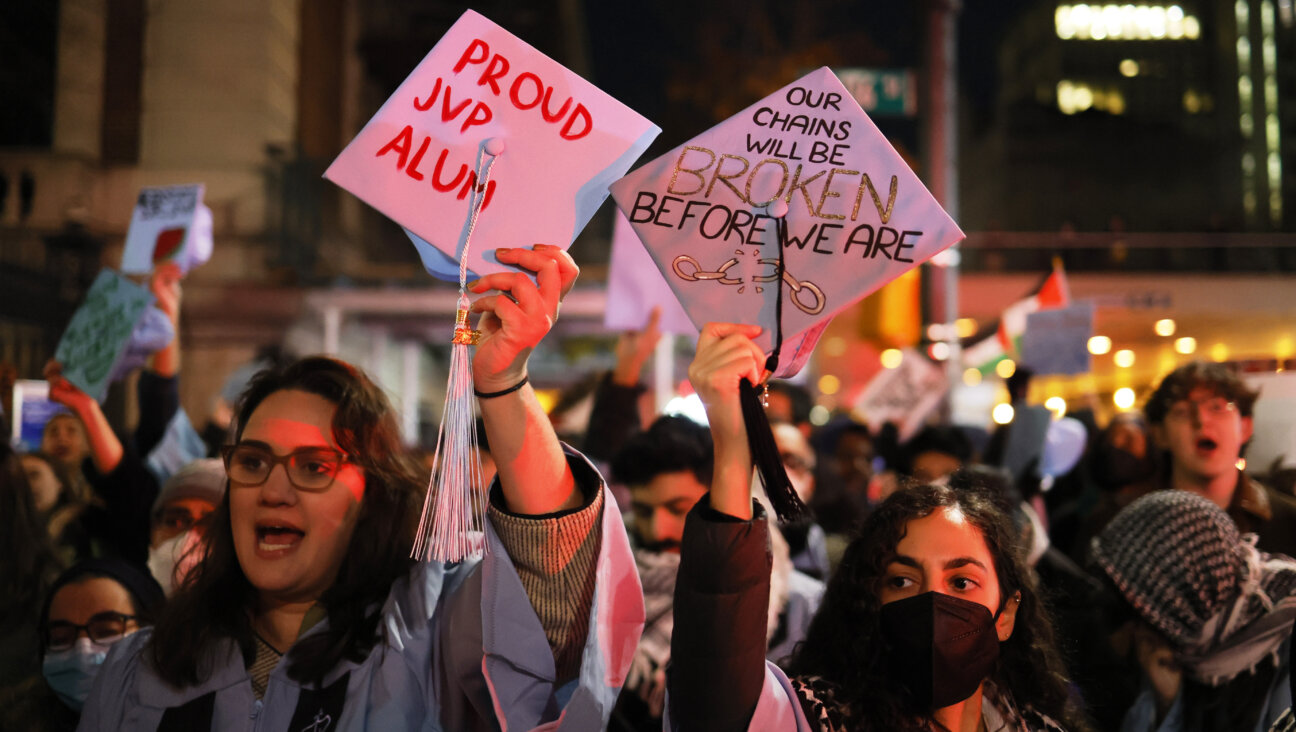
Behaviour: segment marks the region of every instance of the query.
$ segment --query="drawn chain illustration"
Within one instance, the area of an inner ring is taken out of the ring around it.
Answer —
[[[744,279],[731,277],[727,274],[727,270],[739,263],[739,259],[735,257],[730,258],[714,271],[704,271],[696,259],[688,255],[679,255],[672,261],[672,269],[677,276],[686,281],[716,281],[723,285],[736,286],[743,284]],[[814,283],[808,280],[798,281],[791,273],[784,269],[782,281],[790,288],[792,302],[800,309],[809,315],[817,315],[825,308],[825,296],[821,289]],[[756,283],[772,282],[778,279],[778,260],[774,258],[760,258],[757,263],[774,268],[772,273],[752,276],[752,281]],[[801,301],[802,293],[807,291],[814,297],[812,306]],[[693,268],[691,272],[686,272],[682,265],[689,262]]]

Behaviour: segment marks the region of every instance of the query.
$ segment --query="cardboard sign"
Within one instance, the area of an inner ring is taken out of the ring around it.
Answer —
[[[66,407],[50,400],[48,396],[49,390],[48,382],[41,380],[19,380],[14,383],[13,396],[13,413],[11,417],[11,441],[14,448],[21,452],[33,452],[40,449],[45,425],[53,415],[69,411]]]
[[[204,189],[202,184],[141,188],[131,221],[121,263],[121,271],[130,274],[145,274],[151,272],[156,264],[166,261],[175,261],[185,273],[210,259],[212,248],[212,217],[210,209],[202,204]]]
[[[783,330],[786,343],[956,242],[964,236],[828,68],[821,68],[781,89],[706,132],[636,170],[611,186],[614,198],[650,252],[696,326],[712,321],[754,323],[765,329],[757,345],[772,350],[777,295],[784,293]],[[783,277],[777,276],[779,240],[775,216],[786,207]]]
[[[625,217],[617,211],[613,231],[607,290],[607,307],[603,324],[612,331],[637,330],[643,328],[653,307],[661,307],[660,332],[696,337],[698,332]]]
[[[62,363],[64,376],[88,395],[100,401],[105,397],[114,366],[124,353],[136,324],[155,299],[151,293],[110,269],[103,269],[87,293],[86,299],[74,314],[57,347],[55,359]]]
[[[1034,463],[1037,476],[1040,469],[1039,462],[1043,453],[1053,413],[1048,408],[1038,405],[1028,405],[1024,403],[1015,403],[1013,421],[1003,428],[1009,431],[1001,465],[1019,480]]]
[[[1027,315],[1021,350],[1021,364],[1037,374],[1075,374],[1088,373],[1091,369],[1091,360],[1087,344],[1088,340],[1093,334],[1094,308],[1091,302],[1070,307],[1038,311]]]
[[[920,430],[927,416],[939,404],[949,387],[943,368],[912,349],[904,349],[901,363],[895,368],[882,370],[869,383],[856,402],[855,408],[863,414],[871,430],[875,433],[888,421],[897,425],[901,442],[908,441]]]
[[[479,195],[483,205],[471,237],[468,266],[472,277],[511,269],[494,259],[494,248],[527,246],[539,242],[568,247],[606,197],[608,185],[623,174],[660,131],[655,125],[471,9],[459,19],[326,171],[325,176],[393,219],[410,233],[430,274],[457,279],[459,254],[469,231],[469,201]],[[487,155],[485,142],[495,139],[504,145],[499,156]],[[420,240],[437,253],[425,252]],[[494,158],[485,184],[487,164]]]

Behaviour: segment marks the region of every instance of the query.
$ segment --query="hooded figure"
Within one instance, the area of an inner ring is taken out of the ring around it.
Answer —
[[[1091,556],[1137,616],[1136,644],[1145,675],[1145,687],[1123,720],[1122,732],[1190,730],[1243,732],[1267,729],[1291,703],[1289,649],[1296,608],[1296,559],[1257,551],[1253,534],[1240,535],[1231,519],[1211,501],[1185,491],[1169,490],[1150,493],[1121,512],[1092,543]]]

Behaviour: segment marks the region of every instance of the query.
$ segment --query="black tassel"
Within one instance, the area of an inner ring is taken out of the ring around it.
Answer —
[[[752,459],[771,504],[781,522],[788,522],[800,518],[805,510],[805,506],[792,486],[784,467],[757,389],[746,378],[740,382],[740,398]]]

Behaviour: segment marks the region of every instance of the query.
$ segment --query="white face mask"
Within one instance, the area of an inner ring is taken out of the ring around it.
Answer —
[[[42,672],[49,685],[66,705],[76,711],[81,711],[91,689],[94,678],[102,664],[111,645],[93,642],[87,637],[80,637],[73,647],[62,651],[47,652],[44,658]]]
[[[168,598],[172,595],[181,578],[187,574],[197,562],[201,554],[195,550],[202,539],[197,532],[190,530],[165,541],[155,547],[150,548],[147,565],[151,574],[161,587]]]

